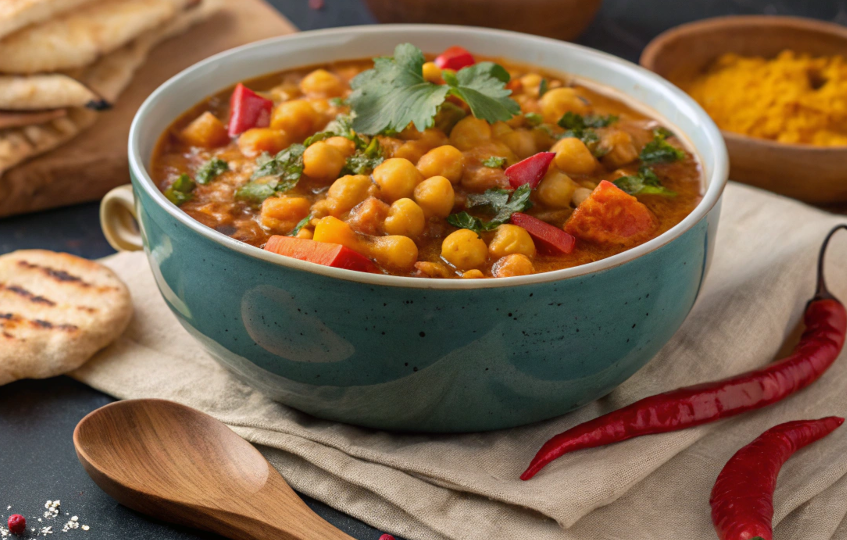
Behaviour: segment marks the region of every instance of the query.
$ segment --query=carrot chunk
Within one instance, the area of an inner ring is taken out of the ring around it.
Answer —
[[[327,243],[293,237],[275,235],[270,238],[264,248],[265,250],[285,256],[326,266],[373,273],[379,273],[379,269],[371,260],[355,251],[339,244]]]
[[[646,239],[658,227],[658,220],[648,208],[634,197],[626,193],[610,182],[602,181],[586,200],[579,205],[565,225],[564,231],[581,239],[598,243],[627,245]]]

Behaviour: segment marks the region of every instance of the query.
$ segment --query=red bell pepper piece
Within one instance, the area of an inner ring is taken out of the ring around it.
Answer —
[[[275,235],[270,238],[263,249],[285,256],[326,266],[373,273],[379,273],[379,268],[371,260],[355,251],[339,244],[320,242],[308,239]]]
[[[475,64],[476,62],[472,54],[462,47],[456,46],[452,46],[445,50],[441,55],[437,56],[434,62],[439,69],[448,69],[456,71],[468,66]]]
[[[508,178],[511,185],[515,189],[525,184],[529,184],[530,188],[535,189],[547,172],[550,165],[556,155],[554,152],[540,152],[506,168],[505,174]]]
[[[570,234],[582,239],[599,243],[606,243],[628,245],[646,239],[658,226],[658,219],[645,205],[610,182],[604,180],[596,187],[588,198],[579,205],[565,225],[564,230]]]
[[[230,137],[234,137],[252,128],[269,126],[273,102],[260,96],[239,82],[231,97],[228,130]]]
[[[513,213],[510,219],[512,224],[516,225],[525,229],[530,234],[539,250],[555,255],[566,254],[570,254],[574,249],[576,241],[575,237],[558,228],[532,216],[522,213]]]

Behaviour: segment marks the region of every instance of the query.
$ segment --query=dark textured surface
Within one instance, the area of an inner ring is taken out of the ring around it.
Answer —
[[[30,521],[29,527],[51,525],[56,534],[64,536],[60,528],[74,514],[91,527],[90,531],[73,530],[67,535],[91,539],[155,539],[160,540],[216,537],[160,523],[120,506],[97,488],[79,466],[73,448],[71,436],[76,423],[89,412],[113,400],[109,397],[65,377],[43,381],[26,381],[0,387],[0,516],[22,512]],[[606,0],[599,16],[579,42],[635,61],[651,37],[674,25],[711,16],[731,14],[794,14],[847,23],[847,0],[689,0],[685,2],[670,2],[666,0]],[[39,248],[70,252],[88,258],[102,257],[112,252],[99,230],[98,204],[92,203],[64,209],[0,220],[0,254],[19,249]],[[270,0],[302,30],[370,23],[375,20],[361,5],[360,0],[325,0],[325,7],[319,11],[310,9],[306,0]],[[318,513],[355,538],[363,540],[378,540],[379,532],[314,501],[306,500]],[[62,514],[54,520],[39,522],[46,500],[62,500]]]

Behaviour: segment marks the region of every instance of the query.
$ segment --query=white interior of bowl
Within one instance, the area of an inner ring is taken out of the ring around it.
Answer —
[[[702,219],[717,202],[727,181],[728,163],[726,147],[718,129],[705,112],[686,94],[659,76],[619,58],[574,44],[512,32],[469,27],[424,25],[379,25],[308,32],[258,42],[216,55],[180,73],[157,89],[140,108],[132,125],[129,141],[130,165],[142,189],[184,225],[219,243],[244,254],[284,266],[342,279],[378,285],[438,289],[464,289],[512,286],[561,280],[617,266],[658,248],[676,238]],[[534,65],[590,80],[622,93],[639,103],[686,140],[700,159],[704,174],[705,194],[697,208],[678,225],[655,239],[607,259],[568,269],[510,278],[475,280],[441,280],[369,274],[322,266],[277,255],[235,240],[197,222],[168,201],[153,183],[147,170],[157,140],[174,119],[203,99],[242,80],[298,67],[341,60],[390,55],[397,43],[410,42],[426,52],[437,52],[450,45],[460,45],[475,53]]]

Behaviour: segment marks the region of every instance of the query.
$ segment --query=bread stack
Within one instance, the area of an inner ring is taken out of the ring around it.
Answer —
[[[15,165],[63,145],[97,122],[98,115],[115,103],[153,47],[160,42],[183,32],[221,7],[221,0],[0,0],[0,175]]]

